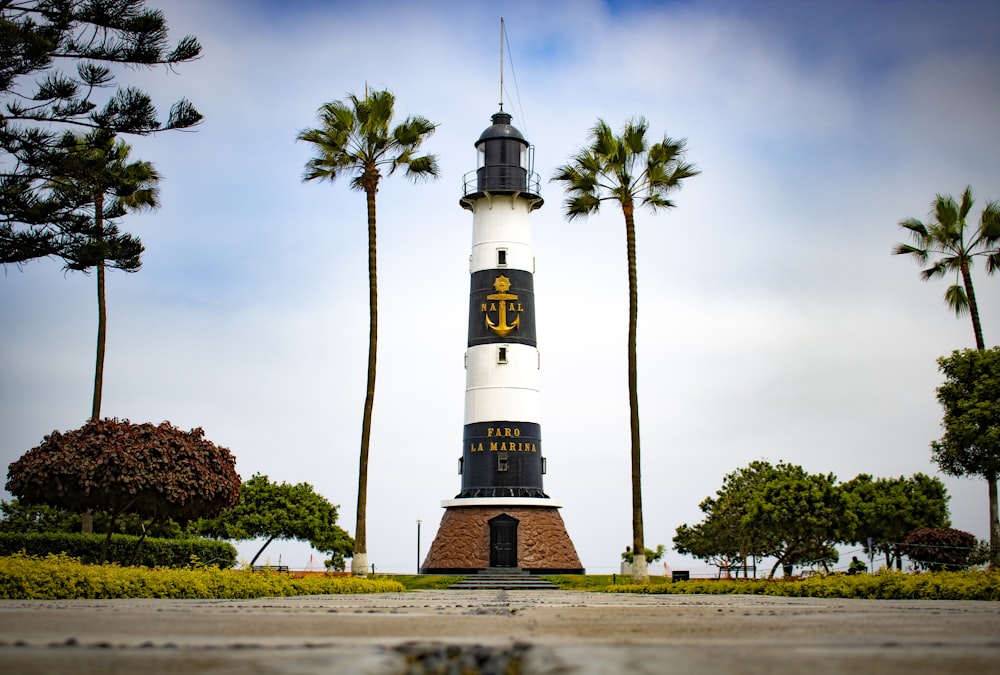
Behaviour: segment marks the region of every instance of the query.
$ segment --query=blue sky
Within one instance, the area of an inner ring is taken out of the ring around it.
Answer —
[[[197,131],[133,140],[133,156],[153,162],[164,177],[161,210],[123,222],[148,246],[141,273],[111,275],[104,415],[205,428],[208,438],[231,449],[245,478],[259,471],[278,481],[309,482],[341,508],[341,524],[353,530],[367,329],[364,199],[346,184],[302,184],[309,149],[294,140],[322,104],[368,86],[393,89],[400,114],[420,113],[441,125],[426,147],[438,155],[443,175],[437,182],[412,186],[399,175],[386,180],[379,194],[379,363],[370,476],[369,557],[381,570],[410,571],[415,565],[415,520],[422,519],[424,552],[441,516],[440,501],[458,493],[471,215],[459,207],[462,174],[475,168],[474,143],[496,110],[499,96],[499,22],[502,13],[508,32],[505,107],[534,146],[546,205],[533,215],[547,492],[564,503],[563,516],[588,570],[610,573],[630,539],[626,357],[627,292],[622,217],[612,209],[570,224],[561,217],[562,194],[546,179],[581,145],[598,116],[616,127],[635,114],[647,117],[653,134],[688,139],[689,157],[703,172],[675,195],[675,211],[639,215],[639,356],[647,543],[669,545],[677,525],[700,521],[697,503],[718,489],[725,474],[756,459],[784,460],[839,477],[935,474],[928,445],[940,435],[935,358],[974,343],[970,324],[943,307],[944,283],[920,283],[916,264],[890,255],[903,217],[924,217],[936,192],[958,194],[971,183],[979,204],[1000,197],[996,111],[1000,109],[1000,9],[993,3],[655,2],[351,3],[172,0],[162,4],[174,37],[195,34],[205,47],[202,59],[175,69],[125,72],[164,106],[185,95],[206,115]],[[0,284],[0,458],[5,466],[54,429],[78,428],[89,412],[96,319],[94,280],[45,261],[7,270]],[[947,478],[954,526],[987,537],[986,485],[980,480]],[[976,275],[987,343],[1000,336],[998,279]],[[268,554],[294,566],[306,566],[308,546],[275,542]],[[697,570],[700,564],[670,553],[667,564]]]

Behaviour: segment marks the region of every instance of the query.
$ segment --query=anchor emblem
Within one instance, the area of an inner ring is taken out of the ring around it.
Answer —
[[[487,296],[487,300],[496,301],[496,308],[498,312],[498,322],[492,321],[487,311],[487,305],[483,303],[483,310],[485,314],[485,325],[500,337],[505,337],[519,326],[520,316],[516,314],[523,310],[520,303],[512,302],[517,300],[518,296],[508,292],[511,286],[510,280],[503,275],[497,277],[493,285],[497,292]],[[507,324],[507,314],[509,310],[515,315],[512,323]]]

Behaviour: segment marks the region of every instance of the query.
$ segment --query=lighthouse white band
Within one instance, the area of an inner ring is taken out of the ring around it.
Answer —
[[[442,508],[483,506],[487,507],[506,506],[541,506],[553,508],[561,508],[564,504],[560,501],[547,498],[515,497],[492,497],[488,498],[476,498],[454,499],[443,500],[441,503]]]
[[[478,204],[474,215],[472,248],[470,266],[471,272],[498,267],[497,249],[506,249],[505,267],[533,272],[535,263],[531,242],[531,232],[529,210],[529,202],[505,194],[492,197],[487,208],[481,208]]]

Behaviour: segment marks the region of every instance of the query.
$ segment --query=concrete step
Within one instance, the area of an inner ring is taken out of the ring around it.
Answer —
[[[466,578],[452,585],[449,589],[460,590],[558,590],[558,586],[518,568],[488,568]]]

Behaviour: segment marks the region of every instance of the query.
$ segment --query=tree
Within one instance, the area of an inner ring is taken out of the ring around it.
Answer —
[[[977,540],[971,533],[950,528],[919,528],[908,534],[903,543],[902,551],[914,564],[917,568],[933,571],[965,569],[972,564],[977,552]]]
[[[165,121],[160,122],[150,96],[136,87],[117,87],[114,69],[124,67],[174,66],[197,59],[202,49],[195,37],[185,36],[173,46],[168,42],[166,21],[161,11],[147,8],[145,0],[13,0],[0,4],[0,95],[4,110],[0,116],[0,232],[0,264],[20,264],[36,258],[60,254],[65,227],[74,226],[76,204],[63,202],[48,187],[51,176],[60,173],[60,138],[65,127],[105,130],[114,134],[149,134],[166,130],[191,128],[203,117],[186,98],[173,103]],[[62,69],[59,64],[75,64],[72,73]],[[113,88],[113,92],[98,101],[98,96]]]
[[[0,500],[0,531],[13,532],[48,532],[71,533],[81,531],[81,515],[64,508],[42,504],[26,505],[15,499],[9,502]],[[177,522],[170,518],[149,522],[138,515],[126,513],[118,516],[113,522],[107,512],[94,513],[93,531],[106,533],[110,532],[130,535],[177,539],[193,537],[191,532],[181,527]]]
[[[744,524],[745,507],[754,491],[774,474],[774,467],[764,461],[755,461],[745,468],[731,473],[724,477],[722,486],[714,498],[709,496],[699,504],[699,508],[706,516],[702,522],[691,526],[684,524],[678,527],[673,542],[676,550],[722,568],[739,567],[746,568],[748,558],[755,563],[766,554],[770,546],[764,533],[754,532]]]
[[[613,201],[621,208],[625,222],[629,293],[628,378],[630,415],[633,552],[645,552],[641,490],[641,460],[638,405],[636,340],[637,330],[637,279],[634,212],[636,205],[649,207],[652,211],[675,206],[667,195],[681,187],[681,181],[701,173],[684,160],[685,140],[677,141],[665,136],[662,141],[650,145],[646,135],[648,124],[642,117],[627,121],[620,136],[616,136],[604,120],[599,120],[590,133],[589,145],[556,170],[552,180],[562,182],[568,195],[564,205],[567,220],[598,213],[602,201]],[[636,553],[632,575],[633,581],[648,582],[646,562],[642,553]]]
[[[984,350],[985,345],[971,273],[974,259],[979,256],[984,257],[987,274],[993,274],[1000,266],[1000,254],[997,247],[1000,242],[1000,205],[995,201],[989,202],[981,213],[978,229],[970,234],[965,221],[974,204],[970,185],[965,191],[959,204],[950,196],[938,194],[931,206],[930,218],[926,224],[914,218],[905,219],[898,224],[910,233],[912,244],[898,244],[893,250],[894,254],[912,256],[922,266],[933,258],[932,263],[920,273],[925,282],[954,272],[955,282],[945,291],[945,302],[960,317],[967,313],[971,316],[977,349]]]
[[[435,155],[417,155],[420,145],[436,130],[436,125],[421,116],[410,116],[390,129],[394,114],[395,96],[387,90],[370,92],[366,89],[364,99],[350,93],[345,101],[334,101],[323,105],[318,112],[320,127],[301,131],[297,139],[311,144],[316,155],[306,163],[304,181],[333,181],[345,174],[352,174],[351,188],[365,193],[367,205],[369,299],[369,342],[366,393],[364,406],[359,463],[359,481],[355,543],[352,561],[352,573],[366,576],[368,568],[366,526],[368,459],[376,373],[377,330],[376,196],[384,168],[391,176],[398,168],[404,168],[406,177],[414,181],[436,177],[439,171]]]
[[[0,501],[0,532],[34,533],[39,532],[75,532],[80,530],[80,515],[61,508],[44,504],[28,505],[22,504],[19,500],[15,499],[9,502],[5,500]]]
[[[869,474],[861,474],[840,486],[851,501],[851,509],[857,517],[857,524],[846,543],[862,544],[867,548],[870,539],[872,548],[870,552],[873,556],[876,552],[885,553],[887,567],[891,568],[895,559],[896,569],[902,569],[902,552],[900,545],[908,533],[919,528],[940,528],[949,526],[948,503],[949,497],[945,486],[940,479],[929,477],[922,473],[917,473],[910,477],[886,478],[873,479]]]
[[[172,518],[182,524],[198,518],[211,518],[236,504],[239,498],[240,479],[235,470],[235,460],[229,451],[205,439],[201,427],[185,432],[164,421],[161,425],[133,424],[126,420],[103,419],[89,422],[79,429],[63,433],[54,431],[9,466],[6,489],[25,505],[44,504],[80,511],[90,508],[106,510],[113,521],[124,513],[133,513],[152,520]],[[109,530],[102,555],[104,559],[111,534]]]
[[[292,539],[309,542],[315,549],[331,554],[334,558],[351,553],[353,542],[346,532],[336,525],[339,508],[315,492],[310,484],[271,483],[268,477],[258,473],[241,485],[239,503],[213,520],[201,523],[198,530],[211,536],[240,540],[263,538],[267,539],[250,562],[252,566],[271,542],[276,539]]]
[[[137,271],[141,265],[142,243],[128,233],[122,235],[113,221],[128,212],[158,207],[158,184],[160,176],[149,162],[139,161],[129,163],[130,146],[107,131],[99,129],[84,135],[67,132],[59,142],[64,154],[50,182],[54,194],[61,203],[78,205],[73,212],[84,215],[77,226],[64,228],[59,255],[64,259],[67,269],[86,272],[96,267],[98,311],[98,327],[91,421],[100,420],[106,341],[107,319],[105,288],[105,265],[129,272]]]
[[[981,476],[986,480],[988,488],[990,535],[990,563],[992,569],[1000,569],[1000,515],[998,511],[997,478],[1000,471],[1000,346],[986,350],[955,350],[950,356],[937,359],[939,368],[945,377],[944,383],[937,388],[937,398],[943,409],[943,437],[931,443],[933,459],[945,474],[956,476]]]
[[[744,522],[756,532],[764,533],[772,544],[767,554],[777,558],[769,576],[772,577],[779,566],[783,566],[786,576],[791,575],[793,566],[817,560],[829,560],[829,551],[834,544],[844,540],[854,526],[855,517],[849,508],[849,501],[837,485],[834,474],[808,474],[800,466],[778,463],[774,477],[755,491],[746,507]]]
[[[749,466],[727,475],[717,495],[702,502],[701,508],[706,514],[706,521],[693,527],[684,524],[678,528],[674,541],[676,550],[710,561],[714,560],[726,564],[735,559],[742,561],[770,556],[776,559],[769,576],[773,577],[779,566],[790,576],[794,565],[829,562],[833,544],[842,541],[854,525],[855,515],[851,513],[846,495],[840,491],[832,474],[809,474],[802,467],[780,462],[776,466],[764,461],[753,461]]]

